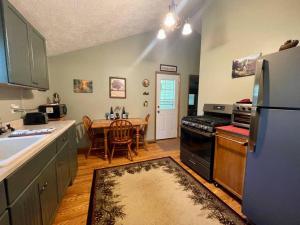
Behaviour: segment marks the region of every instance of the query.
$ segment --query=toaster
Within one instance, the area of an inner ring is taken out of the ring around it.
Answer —
[[[24,125],[34,125],[47,124],[48,122],[48,117],[46,113],[37,112],[34,112],[30,113],[26,113],[25,118],[24,116],[23,121]]]

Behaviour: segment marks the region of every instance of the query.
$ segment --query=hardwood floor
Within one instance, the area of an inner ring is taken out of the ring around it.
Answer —
[[[131,162],[129,160],[122,156],[115,157],[111,164],[101,159],[97,156],[92,155],[86,160],[83,154],[78,154],[78,160],[79,166],[77,176],[73,185],[68,188],[66,193],[59,208],[53,225],[85,225],[86,223],[92,179],[94,169],[127,164]],[[134,157],[134,162],[169,156],[176,160],[178,162],[186,169],[198,180],[221,199],[236,212],[241,215],[241,205],[234,199],[222,190],[207,182],[194,172],[180,162],[178,145],[173,150],[170,148],[166,151],[160,148],[156,142],[148,145],[148,151],[141,149],[138,155]],[[171,141],[172,143],[172,140],[166,140],[165,142]]]

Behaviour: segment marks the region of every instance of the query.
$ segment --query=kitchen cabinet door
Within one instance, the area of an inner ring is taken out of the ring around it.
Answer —
[[[0,215],[0,224],[3,225],[10,225],[9,216],[8,211],[6,211],[2,214],[4,215]]]
[[[52,161],[43,171],[40,176],[38,180],[38,184],[40,196],[41,213],[42,217],[43,225],[51,225],[53,219],[58,205],[57,196],[57,181],[56,176],[55,161]]]
[[[7,207],[6,193],[5,189],[4,182],[0,182],[0,215],[4,212]]]
[[[31,59],[32,79],[32,86],[37,88],[46,90],[49,89],[48,74],[47,61],[46,50],[45,41],[43,37],[33,28],[31,27],[29,30]]]
[[[76,129],[75,125],[69,129],[69,133],[70,155],[70,168],[71,182],[73,183],[74,180],[77,173],[78,164],[77,157],[77,152]]]
[[[238,137],[227,132],[217,131],[215,148],[214,169],[214,180],[239,198],[242,198],[244,182],[245,170],[247,145],[248,141],[247,139]]]
[[[70,175],[69,150],[69,142],[66,142],[64,146],[58,154],[56,160],[56,167],[57,181],[58,201],[59,202],[60,202],[67,188],[70,183]]]
[[[10,207],[11,221],[11,225],[42,225],[39,194],[39,190],[37,182],[34,181],[31,185],[29,185],[25,191],[19,197]]]
[[[9,67],[8,79],[9,83],[20,85],[28,86],[32,85],[31,75],[30,58],[30,52],[28,36],[28,29],[27,22],[10,4],[5,1],[2,2],[7,6],[3,9],[5,17],[5,23],[7,39],[7,43],[8,53],[7,51],[8,59],[8,63]]]

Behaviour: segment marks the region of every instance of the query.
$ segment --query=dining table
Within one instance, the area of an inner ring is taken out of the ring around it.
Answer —
[[[104,156],[106,160],[108,157],[108,133],[110,128],[110,124],[115,120],[99,119],[94,119],[91,126],[92,129],[103,129],[104,133]],[[140,130],[141,126],[146,125],[147,125],[147,121],[143,118],[129,118],[124,120],[129,121],[136,130],[136,155],[139,149],[139,144]]]

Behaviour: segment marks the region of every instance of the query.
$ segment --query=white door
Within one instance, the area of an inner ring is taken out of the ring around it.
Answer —
[[[156,139],[159,140],[159,139],[176,138],[178,135],[178,123],[179,91],[180,77],[179,75],[157,74],[157,78],[156,89],[157,90],[156,97]]]

